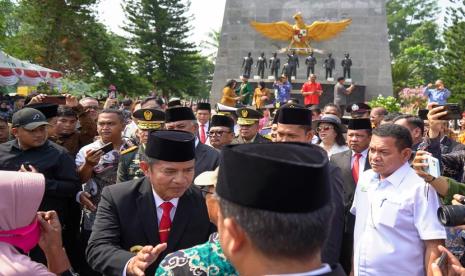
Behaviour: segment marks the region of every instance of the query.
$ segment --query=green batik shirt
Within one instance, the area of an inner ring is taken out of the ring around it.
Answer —
[[[215,275],[234,276],[238,274],[223,254],[218,238],[218,233],[216,232],[211,235],[208,242],[203,244],[169,254],[163,259],[158,268],[155,275],[160,276],[193,275],[206,276]]]
[[[237,89],[236,92],[237,96],[243,95],[244,96],[241,101],[242,103],[243,104],[247,106],[251,105],[252,101],[251,101],[253,94],[253,90],[251,84],[247,82],[248,83],[241,83]]]

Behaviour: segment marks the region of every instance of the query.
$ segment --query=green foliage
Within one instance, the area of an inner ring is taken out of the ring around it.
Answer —
[[[138,66],[137,70],[139,74],[148,80],[159,91],[165,96],[174,95],[196,95],[198,92],[197,88],[200,59],[196,47],[193,43],[186,42],[190,30],[189,21],[190,18],[186,16],[189,8],[190,2],[178,0],[130,0],[126,2],[125,10],[130,23],[124,29],[133,35],[130,40],[131,47],[136,51]]]
[[[395,97],[391,96],[385,97],[381,95],[378,96],[378,97],[371,100],[368,104],[371,108],[378,107],[383,107],[389,112],[399,112],[401,107],[400,103]]]
[[[465,103],[465,84],[464,80],[465,72],[465,13],[464,9],[465,1],[451,1],[452,4],[460,4],[458,5],[447,9],[447,23],[449,24],[444,32],[444,40],[446,47],[443,58],[443,66],[441,72],[441,77],[444,81],[447,87],[451,90],[452,94],[449,100],[451,102]]]

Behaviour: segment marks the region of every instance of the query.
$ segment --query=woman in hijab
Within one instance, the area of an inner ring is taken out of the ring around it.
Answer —
[[[0,171],[0,276],[21,276],[32,275],[36,276],[55,275],[64,275],[69,274],[70,264],[62,245],[61,234],[61,227],[56,212],[52,211],[48,212],[37,212],[45,190],[45,180],[42,174],[36,173],[5,171]],[[38,244],[44,252],[47,259],[48,269],[43,265],[32,261],[26,254]]]

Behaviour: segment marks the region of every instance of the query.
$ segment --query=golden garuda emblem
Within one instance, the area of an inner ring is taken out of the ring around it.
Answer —
[[[310,25],[306,25],[300,12],[294,15],[295,24],[293,25],[285,21],[274,22],[270,23],[262,23],[254,21],[251,21],[251,26],[257,31],[266,37],[274,40],[291,41],[288,47],[280,50],[280,52],[287,52],[295,50],[298,54],[304,54],[314,51],[310,45],[310,41],[322,41],[330,39],[336,36],[343,31],[350,25],[352,21],[351,19],[347,19],[335,22],[326,21],[315,21]]]

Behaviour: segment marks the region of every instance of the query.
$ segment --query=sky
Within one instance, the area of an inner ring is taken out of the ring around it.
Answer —
[[[190,38],[192,42],[199,43],[204,40],[208,39],[207,34],[212,30],[220,30],[222,24],[224,13],[224,9],[226,0],[191,0],[191,14],[195,17],[191,24],[192,30]],[[98,8],[98,12],[100,21],[108,26],[111,31],[121,35],[125,35],[124,31],[120,27],[124,25],[125,18],[124,13],[121,7],[122,0],[101,0]],[[443,13],[438,16],[438,22],[442,27],[445,7],[448,7],[449,0],[438,0],[439,6],[443,9]]]

